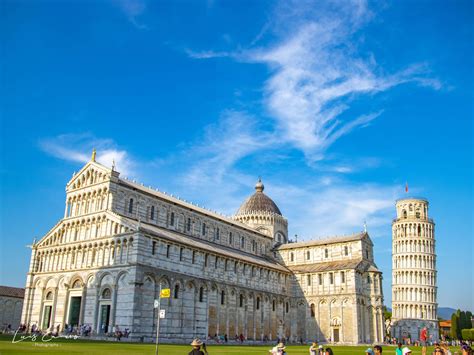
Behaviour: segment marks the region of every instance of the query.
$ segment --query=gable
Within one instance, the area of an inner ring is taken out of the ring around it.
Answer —
[[[77,173],[73,176],[71,180],[67,183],[66,187],[66,191],[70,191],[85,187],[91,185],[99,183],[108,181],[112,175],[114,173],[118,175],[118,173],[94,161],[90,161]]]

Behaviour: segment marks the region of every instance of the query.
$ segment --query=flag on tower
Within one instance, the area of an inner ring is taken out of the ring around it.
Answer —
[[[408,193],[408,184],[406,181],[405,192]]]

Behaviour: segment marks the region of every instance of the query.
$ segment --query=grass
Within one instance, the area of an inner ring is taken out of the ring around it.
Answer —
[[[54,339],[47,343],[43,343],[39,337],[34,343],[30,339],[17,343],[12,343],[12,336],[3,336],[0,336],[0,355],[21,354],[59,354],[66,355],[70,354],[99,355],[143,355],[147,354],[154,355],[155,351],[154,344],[129,343],[113,341],[108,342],[102,341],[96,341],[65,339]],[[232,345],[228,346],[218,345],[209,345],[208,350],[210,355],[226,355],[249,354],[251,355],[264,354],[268,355],[269,346],[248,346]],[[182,345],[170,345],[164,344],[159,346],[159,355],[186,355],[191,350],[190,346]],[[364,355],[368,346],[330,346],[336,355],[355,355],[359,354]],[[287,348],[287,355],[309,355],[308,350],[309,346],[289,345]],[[393,346],[384,346],[384,354],[395,354]],[[421,348],[417,347],[411,347],[413,354],[421,354]],[[431,354],[433,350],[430,346],[426,354]]]

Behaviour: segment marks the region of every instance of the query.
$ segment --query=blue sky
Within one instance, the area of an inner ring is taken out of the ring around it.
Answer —
[[[228,215],[234,214],[261,175],[267,190],[289,221],[289,236],[297,235],[300,240],[362,231],[365,219],[375,246],[375,260],[384,273],[385,304],[391,305],[391,220],[395,215],[394,200],[404,196],[405,181],[409,181],[410,193],[430,199],[430,214],[436,221],[440,306],[473,309],[473,124],[472,87],[473,5],[471,1],[322,2],[300,1],[157,1],[133,0],[68,2],[3,0],[0,21],[2,39],[0,102],[1,123],[0,212],[1,243],[0,284],[23,287],[29,260],[28,244],[48,231],[63,216],[66,181],[88,160],[93,146],[98,149],[98,160],[109,166],[114,159],[121,174]]]

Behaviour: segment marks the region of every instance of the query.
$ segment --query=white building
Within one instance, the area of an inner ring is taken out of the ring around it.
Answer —
[[[364,233],[300,243],[288,243],[288,223],[274,202],[263,192],[264,187],[260,180],[256,186],[256,192],[245,201],[234,217],[228,218],[158,191],[119,177],[119,173],[96,162],[95,155],[67,184],[64,217],[39,241],[33,245],[26,287],[22,321],[30,325],[34,323],[44,330],[59,326],[89,324],[97,335],[110,332],[113,326],[129,329],[132,338],[153,339],[156,329],[157,311],[152,307],[161,287],[171,289],[171,298],[163,299],[162,306],[167,315],[160,325],[161,340],[172,342],[188,342],[193,338],[227,334],[230,339],[242,334],[249,340],[259,341],[280,338],[327,341],[352,344],[383,341],[382,294],[382,277],[374,262],[371,239]]]
[[[427,328],[432,341],[438,341],[439,337],[437,315],[437,280],[434,223],[428,216],[428,201],[420,198],[407,198],[396,201],[397,216],[392,225],[392,306],[392,335],[398,339],[409,338],[414,341],[419,339],[421,329]]]

